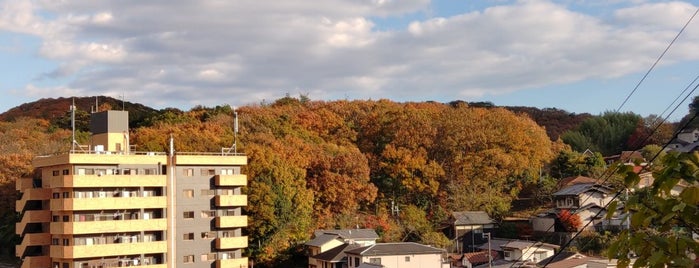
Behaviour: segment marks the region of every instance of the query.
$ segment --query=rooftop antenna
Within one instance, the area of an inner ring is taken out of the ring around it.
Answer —
[[[122,96],[122,111],[126,110],[125,109],[125,93],[122,93],[121,98]]]
[[[232,153],[237,154],[237,136],[239,128],[238,125],[238,114],[234,107],[233,109],[234,113],[233,132],[234,130],[234,139],[232,147],[228,148],[222,148],[222,155],[224,151],[224,149],[228,149],[226,153],[230,153],[232,149],[233,151],[234,152]]]
[[[93,113],[95,113],[99,112],[98,100],[98,96],[95,96],[95,104]]]
[[[77,142],[75,136],[75,130],[76,132],[75,123],[75,112],[76,108],[75,104],[75,100],[76,99],[72,98],[72,105],[70,106],[71,116],[72,139],[71,149],[71,153],[73,151],[75,151],[76,146],[81,149],[83,149],[81,147]]]

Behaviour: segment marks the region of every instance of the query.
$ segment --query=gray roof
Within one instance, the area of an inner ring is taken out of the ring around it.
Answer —
[[[321,260],[328,262],[341,262],[345,261],[346,255],[343,251],[354,249],[360,246],[357,244],[350,244],[346,243],[326,251],[318,254],[312,257],[313,258]]]
[[[506,244],[501,246],[501,248],[513,248],[523,250],[530,247],[546,247],[554,249],[556,249],[560,248],[559,246],[551,244],[539,242],[531,241],[521,241],[518,240],[514,241],[510,241],[510,242]]]
[[[455,220],[455,225],[479,225],[490,224],[494,223],[494,222],[485,211],[465,211],[461,212],[453,212],[452,214]]]
[[[345,252],[350,254],[364,256],[374,256],[397,255],[424,254],[438,254],[445,253],[445,251],[441,249],[416,243],[410,242],[402,242],[400,243],[380,243],[368,246],[358,248],[351,250]]]
[[[381,268],[386,266],[379,264],[377,264],[367,263],[365,262],[366,263],[362,263],[356,268]]]
[[[592,183],[587,183],[585,184],[579,184],[571,185],[560,190],[553,194],[555,196],[580,195],[579,194],[589,191],[597,191],[607,193],[611,192],[609,187],[604,186]]]
[[[319,234],[321,235],[316,235],[315,238],[305,243],[305,245],[309,246],[313,246],[320,247],[331,241],[339,238],[339,236],[338,235],[330,234]]]
[[[371,239],[375,240],[379,238],[378,234],[372,229],[340,229],[336,230],[316,230],[313,234],[317,237],[323,234],[330,234],[338,236],[343,239],[350,239],[359,240],[357,239],[366,240],[371,240]]]

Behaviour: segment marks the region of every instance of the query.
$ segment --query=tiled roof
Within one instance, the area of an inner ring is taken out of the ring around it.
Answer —
[[[566,187],[560,190],[553,194],[555,196],[578,195],[585,192],[590,191],[597,191],[605,193],[611,193],[611,188],[597,184],[591,183],[586,183],[584,184],[577,184]]]
[[[314,233],[316,237],[323,234],[333,234],[338,236],[343,239],[363,239],[361,240],[367,239],[367,240],[371,239],[375,240],[379,238],[378,234],[372,229],[339,229],[337,230],[316,230]]]
[[[488,251],[481,251],[477,252],[474,252],[462,254],[464,258],[468,259],[471,264],[475,265],[488,262]],[[492,260],[496,260],[498,256],[498,252],[494,250],[490,250]]]
[[[319,234],[321,235],[316,235],[315,238],[305,243],[305,245],[309,246],[313,246],[320,247],[331,241],[339,238],[339,236],[338,235],[330,234]]]
[[[416,243],[410,242],[404,242],[400,243],[380,243],[368,246],[358,248],[350,250],[344,252],[355,255],[366,256],[374,256],[397,255],[424,254],[437,254],[444,253],[444,250]]]
[[[558,185],[562,187],[564,187],[577,184],[585,184],[596,183],[597,181],[598,180],[589,177],[583,176],[571,176],[573,177],[568,177],[561,180],[560,181]]]
[[[479,225],[490,224],[494,223],[494,222],[485,211],[465,211],[461,212],[453,212],[452,214],[455,220],[455,225]]]

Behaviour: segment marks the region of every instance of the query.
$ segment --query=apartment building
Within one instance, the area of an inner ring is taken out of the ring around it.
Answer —
[[[245,155],[225,151],[206,153],[162,152],[133,152],[129,146],[128,111],[105,111],[92,114],[91,123],[92,139],[88,148],[76,148],[66,153],[34,158],[35,173],[33,178],[17,180],[16,186],[21,195],[15,209],[23,215],[16,226],[16,233],[22,237],[22,243],[16,246],[17,256],[22,258],[22,268],[83,268],[140,266],[157,267],[248,267],[248,259],[242,255],[249,241],[242,233],[248,222],[247,216],[242,215],[242,208],[247,205],[247,196],[241,193],[247,182],[247,177],[241,173],[241,167],[248,163]]]

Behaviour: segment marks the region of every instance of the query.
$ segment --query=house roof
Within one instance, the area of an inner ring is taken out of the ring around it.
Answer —
[[[479,225],[490,224],[494,223],[494,222],[485,211],[463,211],[461,212],[453,212],[452,215],[455,220],[454,225]]]
[[[488,251],[478,251],[480,252],[475,252],[467,253],[463,254],[463,258],[466,258],[470,263],[475,265],[483,263],[487,263],[489,261],[488,256]],[[495,260],[499,256],[497,251],[491,249],[490,253],[492,260]]]
[[[576,252],[566,251],[565,250],[558,253],[553,256],[546,258],[540,261],[538,264],[542,266],[546,264],[551,260],[550,263],[553,264],[553,263],[568,259],[575,257],[587,257],[584,255]]]
[[[367,263],[365,262],[366,263],[362,263],[356,268],[378,268],[385,267],[384,265],[378,264]]]
[[[585,265],[590,261],[595,260],[593,261],[601,260],[601,258],[590,257],[584,256],[585,257],[573,258],[567,259],[549,263],[546,267],[551,268],[565,268],[576,267],[580,266]],[[542,266],[546,264],[546,262],[539,262],[539,265],[543,265]]]
[[[591,177],[581,176],[573,176],[565,178],[564,178],[558,182],[559,187],[564,187],[577,184],[586,184],[597,183],[597,179],[589,178]]]
[[[316,235],[313,239],[305,243],[305,245],[309,246],[313,246],[320,247],[324,245],[333,240],[335,240],[339,238],[339,236],[334,234],[319,234],[321,235]]]
[[[585,192],[590,191],[598,191],[603,193],[607,193],[611,192],[610,188],[602,185],[591,183],[586,183],[584,184],[579,184],[571,185],[560,190],[553,194],[553,196],[559,196],[578,195]]]
[[[347,253],[355,255],[366,256],[374,256],[397,255],[426,254],[437,254],[444,253],[444,250],[437,248],[416,243],[410,242],[403,242],[399,243],[380,243],[372,245],[345,251]]]
[[[545,247],[554,249],[558,249],[560,247],[559,246],[551,244],[539,242],[531,241],[526,241],[514,240],[516,241],[511,241],[506,244],[501,246],[501,248],[505,249],[506,248],[510,248],[523,250],[532,247]]]
[[[330,234],[338,236],[343,239],[366,240],[375,240],[379,238],[378,234],[372,229],[339,229],[337,230],[316,230],[313,234],[317,237],[323,234]]]
[[[359,245],[346,243],[326,251],[318,254],[312,257],[313,258],[321,260],[328,262],[340,262],[347,257],[344,251],[349,250],[360,247]]]
[[[502,239],[494,238],[490,240],[490,246],[491,250],[499,251],[503,251],[501,247],[506,244],[510,242],[516,240],[508,239]],[[488,244],[486,243],[482,245],[477,248],[487,251],[488,249]]]
[[[632,163],[636,161],[637,160],[641,162],[646,162],[645,158],[642,155],[639,151],[622,151],[620,154],[616,155],[609,156],[604,158],[606,162],[607,161],[613,161],[618,160],[623,163]]]

